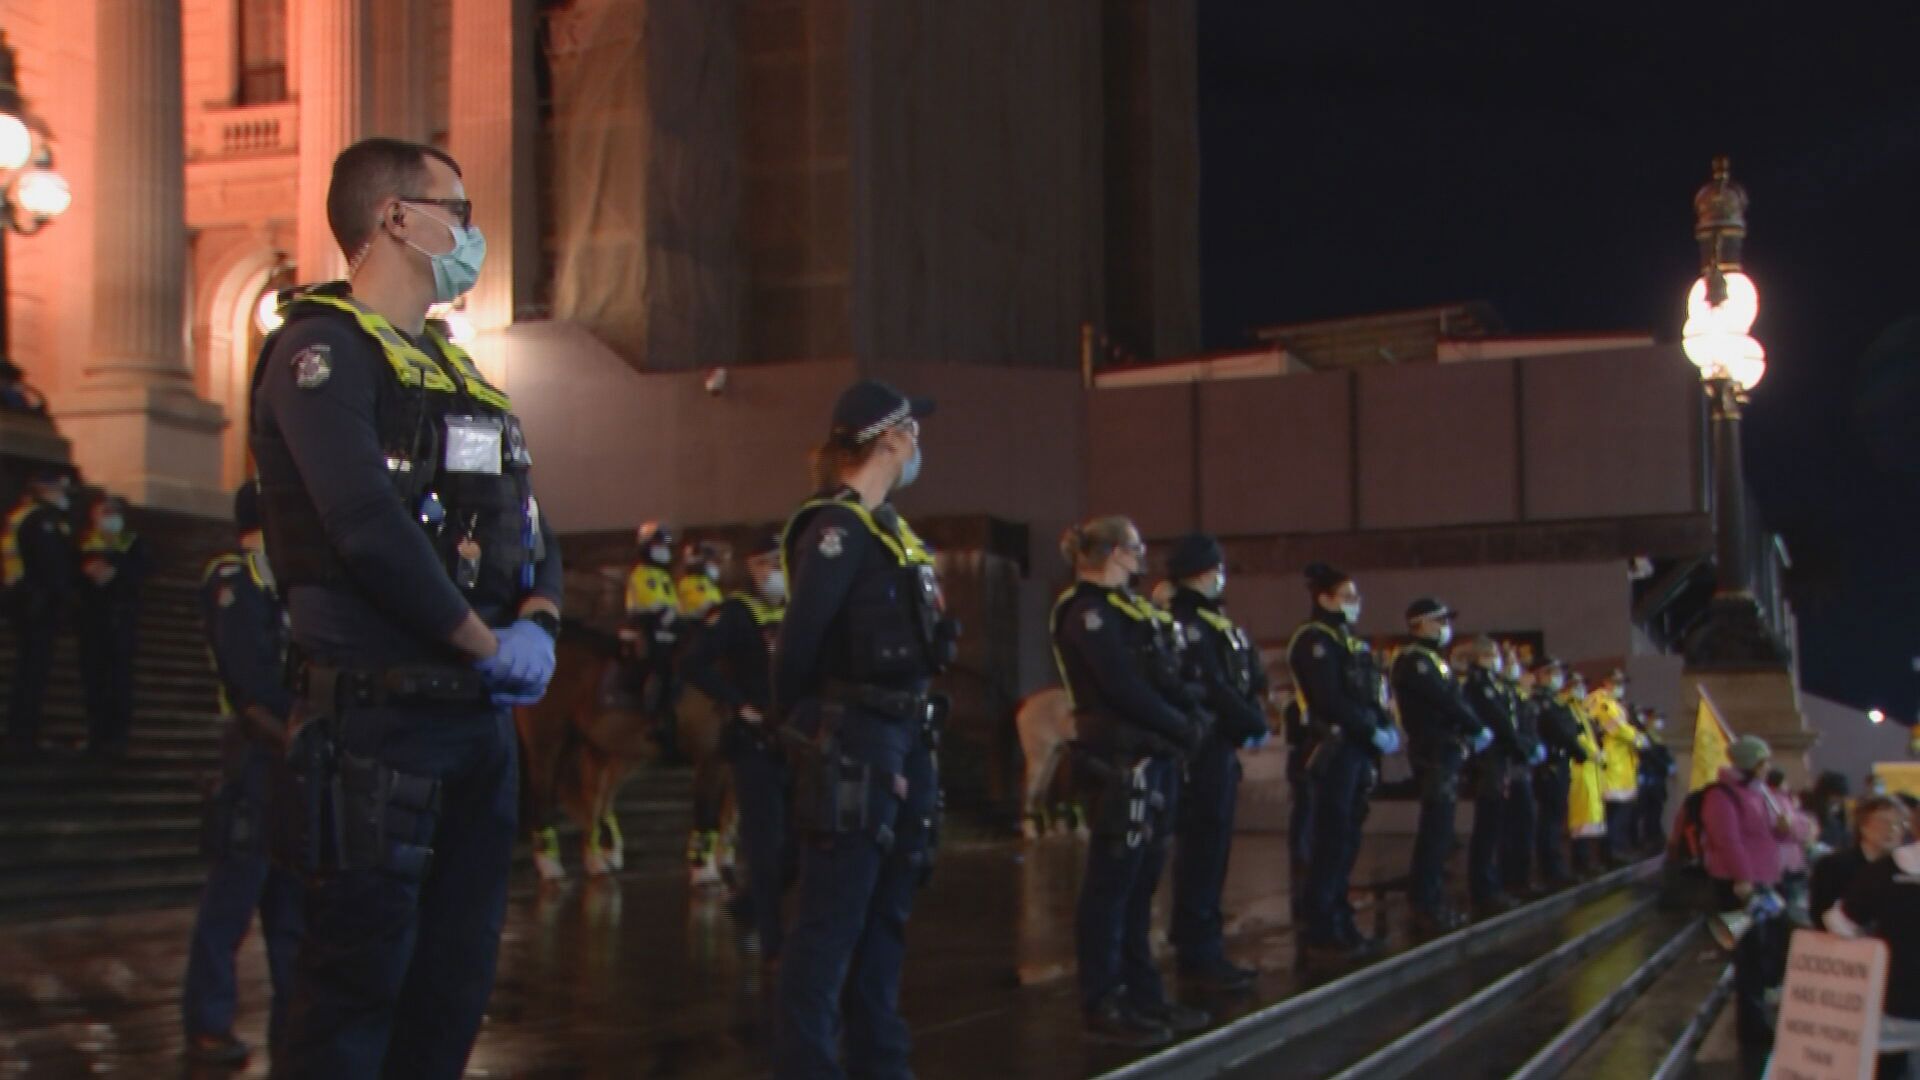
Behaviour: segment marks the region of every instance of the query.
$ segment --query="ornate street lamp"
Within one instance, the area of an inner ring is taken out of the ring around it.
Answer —
[[[27,110],[17,83],[15,53],[0,29],[0,356],[6,356],[8,347],[6,253],[5,230],[30,236],[70,207],[71,195],[66,179],[54,170],[50,134],[44,122]]]
[[[1725,156],[1714,159],[1711,180],[1697,192],[1694,201],[1701,274],[1689,291],[1682,340],[1685,355],[1699,370],[1709,400],[1713,475],[1712,509],[1717,548],[1716,589],[1706,617],[1687,635],[1686,654],[1689,667],[1697,669],[1777,668],[1786,662],[1786,654],[1773,630],[1768,627],[1753,592],[1753,568],[1741,462],[1741,410],[1751,389],[1765,376],[1765,348],[1749,334],[1759,311],[1758,289],[1741,268],[1748,196],[1730,177],[1730,164]]]

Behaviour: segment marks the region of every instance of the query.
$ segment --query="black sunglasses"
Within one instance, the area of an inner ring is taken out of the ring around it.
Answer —
[[[399,201],[407,203],[437,207],[451,212],[457,220],[457,224],[463,229],[471,227],[472,215],[472,204],[470,200],[459,198],[439,198],[400,196]]]

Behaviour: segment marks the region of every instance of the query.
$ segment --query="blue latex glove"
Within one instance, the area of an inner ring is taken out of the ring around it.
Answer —
[[[1546,760],[1547,754],[1547,748],[1542,744],[1536,743],[1532,748],[1529,757],[1528,764],[1532,766],[1537,766],[1541,764]]]
[[[1398,728],[1391,724],[1383,724],[1375,729],[1371,737],[1372,744],[1383,754],[1390,754],[1398,752],[1401,746],[1401,738]]]
[[[1749,904],[1749,912],[1756,921],[1777,917],[1785,911],[1784,903],[1777,893],[1769,889],[1763,889],[1755,892]]]
[[[548,633],[532,622],[523,619],[496,633],[499,647],[493,656],[476,662],[475,667],[487,681],[493,704],[505,706],[532,705],[542,698],[555,667],[555,643]]]
[[[1490,729],[1482,727],[1471,741],[1472,751],[1477,754],[1485,751],[1493,743],[1494,735]]]
[[[1265,746],[1269,741],[1271,737],[1271,731],[1269,730],[1248,739],[1244,744],[1244,749],[1257,750]]]

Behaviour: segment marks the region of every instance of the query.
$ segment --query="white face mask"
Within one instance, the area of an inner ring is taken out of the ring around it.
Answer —
[[[768,572],[762,580],[760,587],[760,591],[764,599],[772,603],[784,603],[787,597],[787,584],[783,570],[776,569]]]
[[[648,550],[648,558],[656,565],[664,566],[670,563],[672,559],[671,548],[665,545],[653,545]]]
[[[1550,678],[1547,685],[1550,691],[1557,693],[1565,689],[1565,681],[1563,677],[1556,675]]]
[[[1437,642],[1439,646],[1444,647],[1450,643],[1453,639],[1453,627],[1449,624],[1442,624],[1439,629],[1437,637]]]
[[[1210,600],[1217,600],[1223,595],[1226,584],[1226,575],[1224,571],[1215,571],[1200,581],[1198,590],[1202,596]]]
[[[107,535],[117,535],[121,533],[124,527],[124,518],[116,514],[103,515],[99,520],[99,531]]]
[[[1339,608],[1349,625],[1357,625],[1361,612],[1361,605],[1357,602],[1343,603]]]

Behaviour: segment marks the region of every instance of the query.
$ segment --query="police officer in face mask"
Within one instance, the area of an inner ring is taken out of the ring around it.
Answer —
[[[1568,864],[1569,824],[1569,794],[1572,767],[1586,764],[1590,755],[1580,735],[1580,723],[1565,701],[1566,675],[1560,662],[1544,654],[1534,661],[1530,673],[1532,684],[1527,697],[1535,712],[1539,736],[1546,755],[1534,772],[1534,790],[1539,809],[1536,847],[1543,883],[1550,888],[1565,885],[1573,879]]]
[[[777,961],[782,947],[781,900],[791,864],[787,806],[791,787],[783,756],[766,728],[770,699],[771,649],[785,616],[786,586],[777,536],[769,535],[748,551],[746,563],[751,588],[724,599],[708,614],[705,629],[694,638],[681,665],[685,680],[712,700],[726,720],[721,742],[722,752],[732,766],[740,837],[747,868],[747,884],[735,896],[734,915],[741,926],[750,928],[765,965]]]
[[[1195,534],[1180,541],[1167,560],[1168,577],[1177,585],[1169,606],[1185,638],[1185,654],[1198,679],[1201,700],[1214,719],[1210,732],[1189,763],[1181,800],[1174,872],[1175,890],[1171,938],[1179,951],[1179,967],[1183,977],[1214,987],[1232,989],[1249,986],[1257,972],[1230,962],[1223,951],[1221,897],[1226,877],[1240,774],[1239,749],[1264,742],[1270,733],[1265,710],[1266,674],[1250,637],[1227,617],[1221,604],[1227,577],[1223,550],[1215,538]]]
[[[74,584],[76,564],[69,520],[71,471],[66,465],[40,465],[33,473],[22,496],[0,524],[0,593],[15,636],[16,662],[7,718],[7,749],[11,756],[25,760],[39,755],[38,733],[48,674],[52,667],[56,637]]]
[[[454,161],[437,148],[371,138],[347,148],[335,161],[327,202],[329,223],[350,263],[351,280],[301,291],[282,308],[286,323],[266,342],[254,379],[251,444],[259,469],[267,549],[291,609],[298,730],[292,752],[304,828],[292,856],[306,869],[307,936],[299,955],[284,1070],[295,1077],[461,1076],[491,990],[516,818],[516,737],[509,707],[539,701],[552,674],[562,588],[560,557],[530,487],[531,454],[510,402],[425,315],[431,304],[454,301],[474,284],[484,251]]]
[[[1475,911],[1484,916],[1510,911],[1517,901],[1505,889],[1503,849],[1508,799],[1513,774],[1531,765],[1532,749],[1523,741],[1518,714],[1518,700],[1506,680],[1504,659],[1496,642],[1482,636],[1463,645],[1455,666],[1464,667],[1463,696],[1482,725],[1492,734],[1492,741],[1473,756],[1468,767],[1474,801],[1474,820],[1468,846],[1468,883]]]
[[[97,757],[119,758],[125,756],[132,718],[134,665],[140,593],[150,566],[148,546],[126,523],[126,501],[109,495],[91,507],[89,528],[82,534],[78,548],[81,576],[78,638],[89,725],[88,753]]]
[[[1440,653],[1451,642],[1453,611],[1435,598],[1419,598],[1405,612],[1412,639],[1396,656],[1392,670],[1392,686],[1409,739],[1409,754],[1420,796],[1419,824],[1411,862],[1410,891],[1416,930],[1436,934],[1456,928],[1464,921],[1447,898],[1444,888],[1445,863],[1456,842],[1454,822],[1460,775],[1468,755],[1487,748],[1494,735],[1468,706],[1452,671]]]
[[[791,598],[775,649],[773,721],[790,755],[799,850],[799,909],[782,957],[777,1077],[908,1077],[909,1034],[898,1008],[905,930],[914,891],[930,870],[939,803],[935,741],[947,707],[929,681],[952,660],[959,626],[946,616],[930,552],[889,502],[893,492],[914,482],[922,466],[919,426],[934,406],[873,380],[846,389],[836,403],[827,440],[812,455],[818,493],[792,517],[781,544]]]
[[[1318,562],[1305,570],[1311,606],[1309,619],[1295,631],[1287,649],[1298,704],[1314,745],[1307,766],[1314,810],[1306,895],[1301,906],[1307,923],[1302,945],[1308,958],[1355,959],[1371,954],[1379,945],[1358,931],[1347,895],[1371,792],[1377,781],[1380,755],[1398,751],[1401,735],[1384,708],[1385,690],[1370,652],[1353,630],[1360,613],[1360,592],[1350,576]]]

